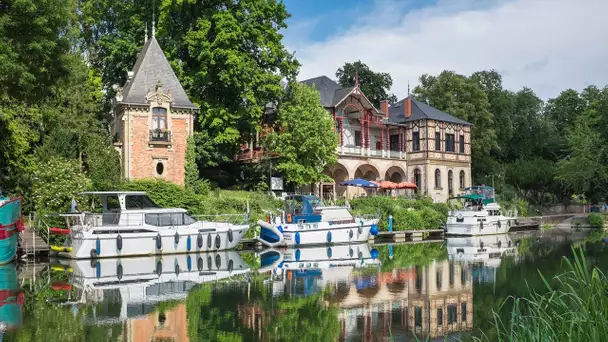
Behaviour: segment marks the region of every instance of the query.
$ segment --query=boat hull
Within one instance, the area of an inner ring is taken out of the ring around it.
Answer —
[[[11,263],[0,266],[0,323],[7,329],[13,329],[23,324],[23,315],[24,293],[20,289],[18,281],[17,272],[14,263]]]
[[[21,219],[21,201],[20,197],[6,202],[0,206],[0,264],[5,264],[10,262],[16,257],[19,233],[19,226]]]
[[[105,231],[101,234],[95,234],[93,230],[88,232],[74,231],[70,234],[71,245],[63,247],[72,247],[63,251],[55,252],[56,256],[75,259],[88,259],[143,256],[180,254],[209,252],[233,249],[238,245],[249,229],[249,225],[235,225],[228,229],[198,229],[185,227],[181,228],[169,228],[161,227],[147,228],[148,232],[130,232],[128,227],[121,228],[122,232]]]
[[[269,247],[295,247],[305,245],[347,244],[367,242],[372,235],[369,231],[377,224],[378,220],[364,220],[358,224],[355,222],[343,224],[332,225],[328,222],[322,222],[306,224],[287,224],[275,225],[262,221],[258,221],[260,228],[260,241],[265,245]]]

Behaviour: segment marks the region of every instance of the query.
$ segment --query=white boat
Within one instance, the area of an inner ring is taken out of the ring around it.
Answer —
[[[145,316],[154,310],[158,303],[173,300],[180,301],[186,299],[189,291],[198,284],[234,279],[244,275],[250,271],[249,267],[236,251],[220,251],[215,253],[201,253],[183,255],[138,257],[134,258],[112,258],[88,260],[53,260],[53,269],[71,273],[69,284],[53,283],[51,287],[66,290],[74,290],[68,292],[70,297],[60,299],[65,304],[91,304],[96,307],[94,316],[88,318],[93,324],[114,324],[134,318]],[[117,303],[119,308],[107,310],[114,307],[113,303]]]
[[[470,236],[500,234],[507,233],[515,223],[517,219],[517,213],[506,213],[501,208],[499,204],[495,202],[494,189],[488,186],[477,186],[465,189],[465,194],[450,199],[462,201],[462,209],[449,212],[446,224],[446,235],[455,235]]]
[[[340,282],[347,282],[353,278],[353,271],[362,268],[372,268],[376,269],[381,266],[377,250],[372,248],[366,243],[353,245],[340,245],[324,247],[312,247],[280,249],[267,249],[259,254],[261,266],[257,272],[264,273],[270,273],[273,290],[273,295],[279,295],[285,292],[287,288],[300,281],[297,279],[303,279],[302,290],[307,294],[316,293],[329,284],[336,284]]]
[[[259,238],[262,243],[269,247],[329,244],[352,243],[359,243],[366,242],[370,237],[378,233],[377,224],[379,220],[379,215],[371,215],[359,217],[353,216],[347,207],[323,206],[321,200],[311,195],[290,195],[285,198],[285,210],[278,217],[269,217],[267,221],[257,221],[261,228]]]
[[[60,256],[77,259],[175,254],[225,250],[235,248],[249,228],[246,215],[219,215],[198,220],[188,214],[184,208],[160,208],[143,192],[86,192],[81,195],[100,197],[101,201],[101,213],[86,212],[78,214],[59,215],[66,218],[68,229],[51,228],[51,233],[70,234],[62,246],[51,246],[51,250]]]

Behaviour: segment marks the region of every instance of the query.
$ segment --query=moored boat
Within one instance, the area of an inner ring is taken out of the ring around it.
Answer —
[[[509,212],[505,212],[495,200],[494,189],[488,186],[476,186],[465,189],[465,194],[455,197],[449,199],[462,201],[462,209],[449,212],[446,224],[446,235],[455,235],[470,236],[500,234],[507,233],[515,223],[517,219],[516,213]]]
[[[366,242],[370,237],[378,233],[378,227],[379,215],[372,215],[356,217],[345,207],[323,206],[321,201],[316,196],[308,195],[290,195],[285,198],[285,209],[278,217],[269,217],[267,221],[258,221],[260,228],[260,242],[269,247],[353,243]]]
[[[0,264],[5,264],[10,262],[15,258],[19,239],[19,234],[23,228],[23,221],[21,207],[21,198],[14,198],[3,196],[0,192]]]
[[[23,322],[24,296],[24,292],[20,290],[15,263],[9,263],[0,266],[0,334],[3,334],[7,330],[11,330],[19,327]]]
[[[56,227],[51,232],[66,237],[64,244],[51,246],[51,250],[59,256],[77,259],[175,254],[225,250],[235,248],[249,228],[246,215],[218,215],[199,220],[189,215],[185,209],[177,208],[160,208],[143,192],[88,192],[80,195],[100,197],[101,201],[101,212],[88,212],[60,215],[66,219],[67,227]],[[66,228],[70,233],[66,235]]]

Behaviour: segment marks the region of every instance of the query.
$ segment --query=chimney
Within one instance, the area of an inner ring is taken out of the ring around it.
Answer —
[[[389,105],[388,100],[380,100],[380,111],[384,114],[385,118],[388,118],[389,116]]]
[[[404,116],[405,118],[409,118],[411,115],[412,114],[411,109],[411,99],[409,95],[404,101]]]

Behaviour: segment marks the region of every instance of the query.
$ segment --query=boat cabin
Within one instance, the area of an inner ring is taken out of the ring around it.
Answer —
[[[307,222],[310,223],[320,222],[322,218],[320,211],[315,208],[321,206],[322,202],[318,197],[311,195],[290,195],[285,198],[285,212],[287,216],[287,223]]]

